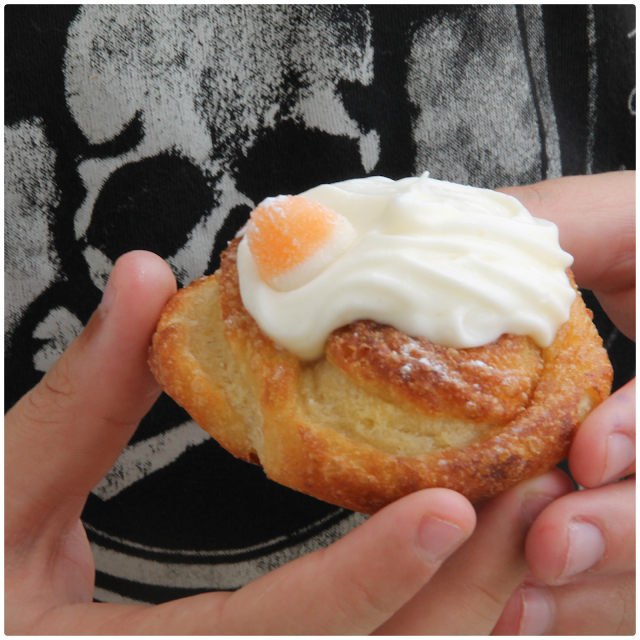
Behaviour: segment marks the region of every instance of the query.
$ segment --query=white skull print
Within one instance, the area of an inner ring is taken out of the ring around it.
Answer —
[[[115,139],[137,115],[143,127],[142,139],[134,148],[114,157],[85,159],[78,167],[87,195],[74,220],[77,239],[87,232],[96,199],[110,175],[123,166],[170,151],[188,159],[209,178],[215,177],[220,197],[217,206],[195,226],[187,242],[174,256],[165,256],[182,280],[187,281],[205,272],[216,232],[234,205],[254,203],[237,190],[231,170],[234,158],[250,149],[260,132],[285,119],[297,120],[310,128],[357,140],[365,170],[373,169],[378,157],[377,132],[366,132],[346,113],[336,86],[342,80],[367,84],[372,79],[372,58],[366,12],[359,15],[360,28],[349,34],[335,25],[328,8],[307,6],[154,6],[93,5],[84,7],[70,29],[65,64],[65,80],[68,105],[79,127],[90,142],[99,145]],[[97,249],[89,245],[84,252],[96,285],[101,288],[112,263]],[[285,113],[281,107],[288,97],[287,75],[296,74],[302,87]],[[324,54],[312,68],[305,65],[315,47],[321,47]]]
[[[236,159],[248,155],[262,135],[286,122],[348,140],[356,146],[364,172],[372,171],[379,157],[379,138],[376,130],[367,130],[348,113],[338,88],[341,82],[369,85],[373,77],[370,15],[362,8],[343,9],[321,5],[83,5],[69,26],[63,60],[64,94],[68,111],[90,151],[76,157],[74,168],[82,191],[73,212],[71,241],[81,253],[89,280],[102,291],[122,245],[108,245],[136,232],[135,206],[124,207],[109,221],[112,211],[103,212],[102,201],[126,181],[130,184],[145,166],[179,169],[200,187],[205,209],[189,219],[179,239],[171,238],[163,255],[183,284],[207,271],[217,233],[235,206],[251,207],[255,202],[237,186]],[[292,543],[282,550],[282,534],[269,536],[257,547],[240,545],[233,551],[212,549],[205,551],[146,544],[146,539],[121,536],[87,518],[83,523],[92,536],[92,549],[98,572],[113,581],[144,580],[151,588],[234,589],[290,559],[325,546],[362,522],[365,517],[326,505],[321,513],[286,532]],[[50,231],[59,200],[55,176],[55,146],[47,141],[47,129],[38,119],[5,130],[30,162],[15,165],[35,186],[30,193],[16,186],[21,211],[28,211],[34,196],[43,193],[42,204],[31,216],[38,223],[43,241],[36,249],[41,256],[38,285],[9,316],[5,313],[5,337],[19,321],[24,309],[48,287],[67,280],[71,298],[77,272],[66,273],[56,262],[55,244]],[[212,442],[193,421],[166,417],[162,430],[138,435],[89,498],[118,511],[124,494],[137,490],[157,492],[146,482],[164,469],[181,464],[192,452]],[[72,304],[46,308],[32,332],[33,341],[45,343],[33,355],[33,368],[46,372],[84,326]],[[94,596],[105,602],[119,599],[109,588],[98,585]],[[111,227],[107,241],[96,243],[94,229]],[[184,554],[203,556],[201,565],[179,563]],[[20,255],[34,254],[34,249],[25,246]],[[334,14],[347,10],[348,20]],[[322,49],[322,56],[313,55],[316,48]]]

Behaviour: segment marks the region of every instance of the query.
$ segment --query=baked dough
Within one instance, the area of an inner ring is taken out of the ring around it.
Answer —
[[[388,326],[365,320],[340,328],[328,338],[324,356],[311,362],[302,361],[267,338],[243,306],[238,285],[236,238],[222,255],[221,267],[214,276],[202,277],[174,295],[162,313],[150,350],[150,367],[164,390],[188,411],[195,421],[234,456],[262,466],[270,479],[325,501],[363,513],[372,513],[406,494],[428,487],[448,487],[477,503],[550,468],[566,456],[575,431],[588,413],[611,393],[612,367],[579,291],[567,322],[561,327],[551,347],[540,349],[529,337],[506,335],[488,346],[459,350],[437,346],[424,339],[411,338]]]

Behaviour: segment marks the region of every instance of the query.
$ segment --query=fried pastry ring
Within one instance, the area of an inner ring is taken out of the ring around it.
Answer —
[[[222,255],[221,268],[212,276],[204,276],[179,291],[166,305],[150,347],[150,367],[163,389],[190,413],[196,422],[234,456],[261,465],[272,480],[325,501],[363,513],[372,513],[406,494],[428,487],[447,487],[478,503],[550,468],[566,456],[574,434],[586,415],[610,394],[612,367],[579,292],[571,310],[570,319],[561,327],[552,345],[541,350],[529,337],[506,335],[488,346],[459,350],[437,346],[424,339],[411,338],[390,327],[366,320],[355,322],[334,332],[327,341],[324,357],[308,363],[276,345],[263,333],[241,302],[236,264],[237,238]]]

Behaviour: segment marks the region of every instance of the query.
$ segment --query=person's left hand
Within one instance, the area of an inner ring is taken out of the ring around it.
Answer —
[[[395,633],[487,634],[497,621],[506,601],[525,575],[524,540],[532,521],[547,504],[572,489],[568,478],[559,470],[528,481],[492,500],[479,511],[477,529],[469,543],[444,562],[474,530],[477,514],[463,496],[447,489],[426,489],[394,502],[328,548],[308,554],[270,572],[233,593],[206,593],[154,606],[92,602],[94,570],[90,547],[79,517],[89,491],[109,469],[160,392],[147,364],[147,350],[161,310],[176,285],[169,268],[159,257],[140,251],[123,256],[115,265],[101,305],[84,330],[38,384],[9,411],[5,419],[5,630],[6,634],[79,635],[219,634],[224,635],[342,635],[374,632]],[[423,589],[433,579],[433,589]]]
[[[635,477],[620,480],[635,473],[635,383],[634,379],[615,393],[588,416],[576,434],[569,456],[569,467],[576,482],[586,489],[564,496],[545,509],[532,526],[526,541],[526,557],[531,573],[510,599],[493,633],[497,635],[631,635],[635,628]],[[578,285],[594,291],[603,307],[621,332],[635,340],[635,171],[554,179],[531,186],[501,190],[520,199],[533,214],[555,222],[559,226],[561,245],[575,257],[573,268]]]

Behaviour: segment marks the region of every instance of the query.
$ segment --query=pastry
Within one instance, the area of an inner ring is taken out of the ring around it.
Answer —
[[[439,182],[425,176],[398,181],[370,178],[312,190],[298,199],[270,199],[257,208],[250,223],[222,254],[220,270],[181,289],[166,305],[152,341],[149,363],[162,388],[189,412],[194,420],[234,456],[262,466],[268,477],[284,485],[345,508],[370,514],[410,492],[429,487],[448,487],[477,503],[550,468],[566,456],[574,433],[589,412],[609,395],[613,370],[568,266],[572,259],[559,248],[555,226],[532,218],[515,199],[493,192]],[[321,206],[310,214],[305,199]],[[272,247],[275,264],[262,242]],[[400,266],[393,264],[398,252],[403,257]]]

